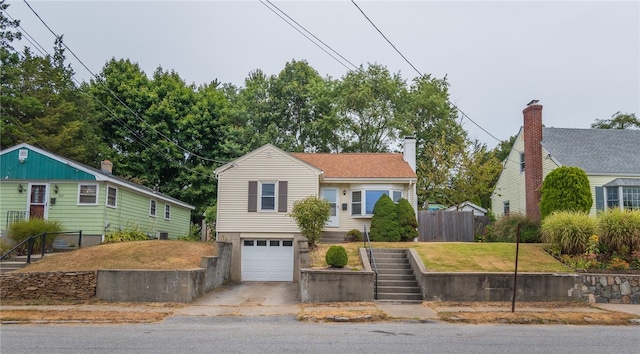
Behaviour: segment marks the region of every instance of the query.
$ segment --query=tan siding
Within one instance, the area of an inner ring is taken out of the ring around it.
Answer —
[[[304,198],[310,195],[318,195],[319,187],[318,177],[315,170],[279,150],[267,147],[263,150],[238,162],[227,170],[220,173],[218,177],[218,213],[217,232],[279,232],[290,233],[299,232],[295,222],[288,215],[293,206],[293,202]],[[267,182],[288,181],[288,192],[287,213],[281,212],[248,212],[248,180],[253,180]],[[271,157],[267,157],[267,153],[271,153]]]

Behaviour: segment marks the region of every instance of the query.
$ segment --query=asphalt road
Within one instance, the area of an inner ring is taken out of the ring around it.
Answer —
[[[637,352],[640,347],[640,329],[636,326],[574,326],[552,325],[469,325],[428,322],[342,323],[300,323],[292,316],[241,317],[231,316],[213,317],[191,316],[175,316],[162,323],[130,325],[1,325],[0,330],[0,350],[2,354],[23,353],[246,353],[515,353],[626,353]]]

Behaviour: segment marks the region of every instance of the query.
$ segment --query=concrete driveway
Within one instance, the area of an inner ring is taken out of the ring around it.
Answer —
[[[243,282],[226,284],[197,299],[188,306],[176,311],[176,315],[207,316],[230,315],[281,315],[298,314],[300,310],[299,284],[288,282]]]

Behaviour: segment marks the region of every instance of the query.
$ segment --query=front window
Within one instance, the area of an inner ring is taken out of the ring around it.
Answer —
[[[276,183],[261,183],[261,192],[260,190],[261,202],[260,207],[262,211],[275,211],[276,197]]]
[[[98,185],[96,184],[80,184],[79,187],[78,200],[78,204],[83,205],[97,205]]]
[[[623,187],[623,204],[625,209],[634,210],[640,210],[640,187]]]
[[[505,215],[509,215],[510,211],[510,203],[509,201],[505,201],[504,203],[503,201],[503,214]]]
[[[117,205],[117,189],[113,187],[108,186],[107,189],[107,206],[115,208]]]
[[[351,215],[356,216],[373,215],[373,212],[375,205],[381,196],[385,194],[391,197],[394,203],[398,203],[402,196],[402,191],[398,190],[380,189],[370,189],[372,190],[352,191],[351,194]]]
[[[607,208],[618,208],[619,206],[619,194],[618,192],[619,188],[617,187],[608,187],[607,189],[606,187]]]

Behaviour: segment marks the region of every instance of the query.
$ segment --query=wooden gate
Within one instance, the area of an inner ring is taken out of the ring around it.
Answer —
[[[472,211],[436,211],[422,210],[418,212],[419,234],[419,242],[474,242],[474,216]]]

